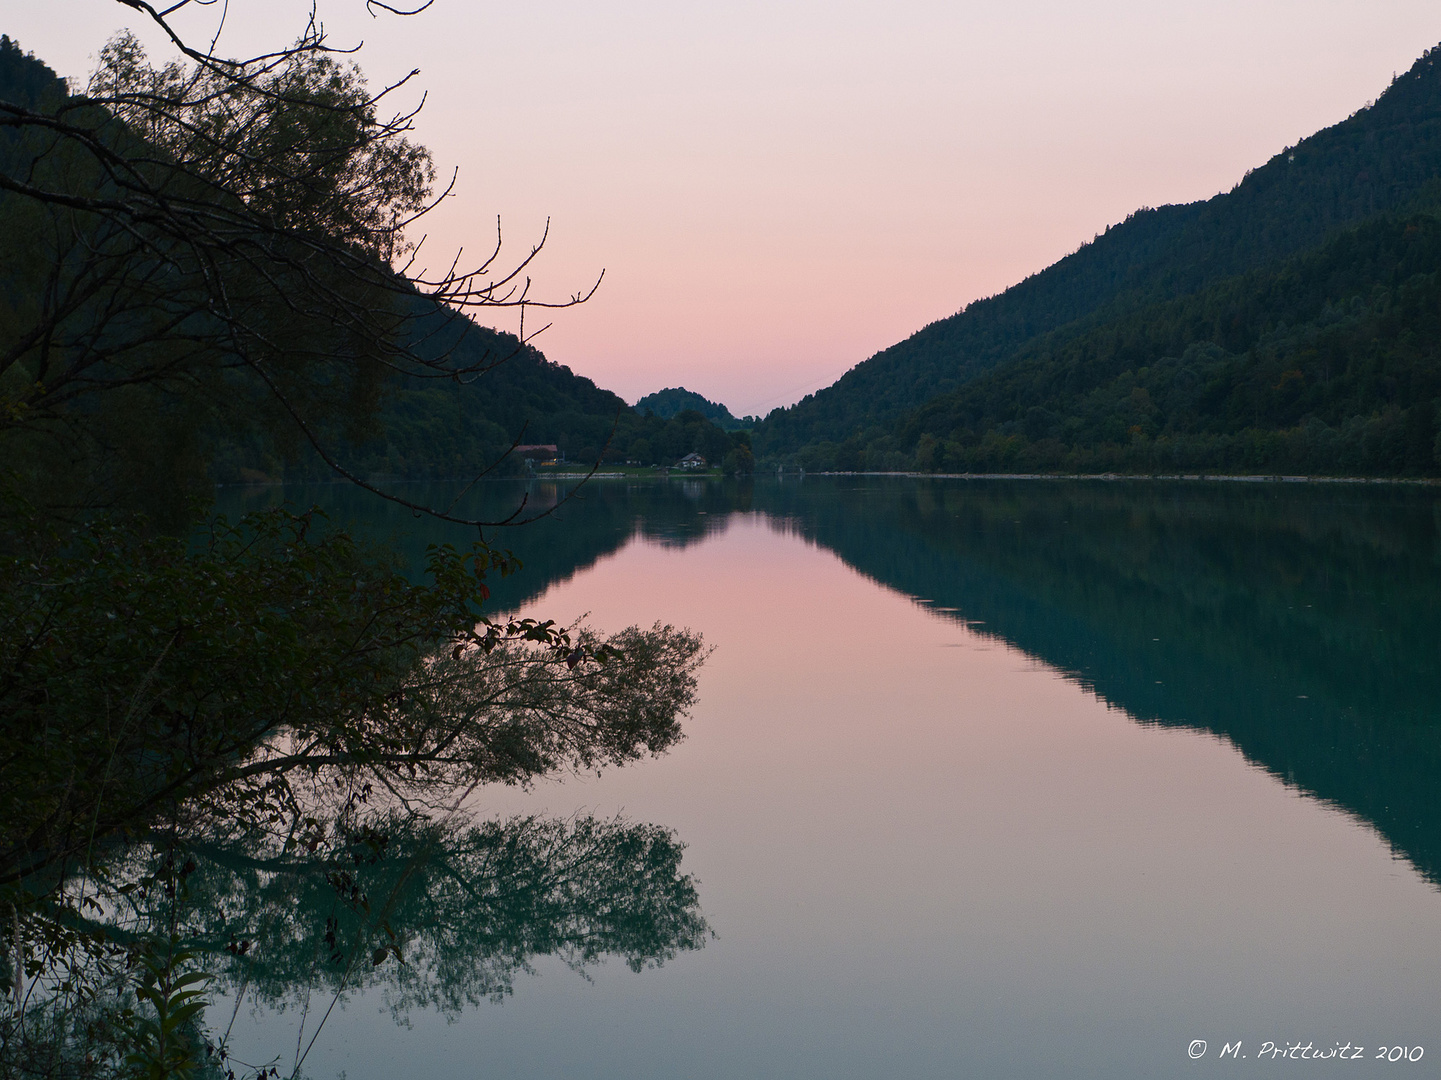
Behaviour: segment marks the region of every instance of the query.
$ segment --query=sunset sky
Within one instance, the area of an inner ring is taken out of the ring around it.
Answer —
[[[319,0],[334,45],[366,42],[358,58],[375,85],[420,67],[415,86],[429,94],[417,130],[444,176],[459,168],[458,192],[427,224],[429,261],[448,264],[455,249],[487,250],[500,214],[511,253],[521,257],[551,219],[551,239],[535,273],[537,295],[556,297],[583,289],[604,269],[604,285],[588,305],[561,313],[536,343],[547,355],[628,398],[681,384],[747,415],[794,402],[878,350],[1059,258],[1138,207],[1210,197],[1297,139],[1347,117],[1441,38],[1441,6],[1434,0],[1106,0],[707,2],[537,0],[511,5],[440,0],[416,18],[369,17],[360,0]],[[113,0],[0,0],[0,28],[68,77],[82,78],[105,39],[143,18]],[[297,0],[230,0],[226,39],[232,52],[287,42],[302,30],[308,5]],[[190,33],[213,29],[220,3],[178,21]],[[155,57],[169,57],[148,29]]]

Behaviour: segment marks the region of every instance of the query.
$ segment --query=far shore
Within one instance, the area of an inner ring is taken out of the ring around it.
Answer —
[[[1119,473],[933,473],[909,471],[819,471],[790,468],[778,470],[758,469],[750,476],[793,478],[808,476],[886,477],[897,478],[1000,481],[1087,481],[1120,482],[1138,481],[1255,483],[1441,486],[1441,478],[1415,477],[1371,477],[1271,474],[1141,474]],[[643,467],[620,470],[591,471],[587,469],[564,471],[546,469],[528,477],[493,478],[477,481],[464,478],[436,479],[417,479],[394,477],[371,477],[371,483],[399,484],[522,482],[530,480],[687,479],[728,479],[720,469],[688,469],[657,467]],[[290,482],[278,479],[266,478],[217,484],[216,488],[231,488],[347,483],[342,480],[309,480]]]
[[[1422,477],[1344,477],[1272,474],[1142,474],[1120,473],[1084,474],[1074,473],[963,473],[889,472],[858,472],[786,470],[786,474],[829,476],[884,476],[910,478],[983,480],[1019,480],[1168,481],[1270,483],[1398,484],[1430,486],[1441,485],[1441,479]]]

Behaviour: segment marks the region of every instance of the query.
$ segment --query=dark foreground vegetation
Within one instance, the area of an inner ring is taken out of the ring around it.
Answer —
[[[452,1008],[508,992],[513,973],[545,954],[580,968],[613,954],[637,969],[700,946],[708,933],[673,833],[618,819],[476,821],[464,801],[477,786],[632,762],[676,743],[704,652],[696,635],[664,625],[612,633],[488,615],[490,584],[520,567],[487,539],[489,524],[385,491],[374,473],[505,467],[504,450],[523,439],[578,440],[577,454],[628,431],[668,451],[673,430],[737,447],[720,429],[685,420],[617,422],[609,396],[506,336],[476,330],[463,313],[508,305],[545,307],[517,284],[534,254],[434,280],[405,276],[408,227],[434,203],[430,158],[312,25],[294,47],[240,62],[198,48],[157,67],[128,35],[110,43],[86,92],[73,94],[42,64],[0,38],[0,633],[0,1077],[77,1078],[278,1075],[303,1069],[304,1046],[284,1061],[235,1062],[205,1008],[220,989],[274,1003],[307,986],[336,994],[383,983],[397,1004]],[[265,510],[230,521],[211,512],[214,479],[316,471],[465,530],[456,543],[430,547],[420,576],[309,511]]]

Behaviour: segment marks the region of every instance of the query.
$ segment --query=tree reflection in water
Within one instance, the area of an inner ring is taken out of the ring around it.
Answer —
[[[448,1014],[511,994],[515,977],[541,958],[554,956],[579,973],[611,956],[638,972],[703,946],[711,932],[700,910],[696,880],[680,871],[683,844],[663,826],[583,816],[566,819],[526,816],[477,823],[457,817],[444,822],[397,812],[347,813],[328,821],[309,818],[303,831],[285,836],[217,832],[177,849],[154,848],[126,868],[138,884],[105,919],[112,940],[142,942],[166,934],[203,969],[219,976],[216,989],[232,996],[234,1013],[246,1002],[280,1009],[305,1004],[296,1069],[333,1005],[361,991],[377,993],[400,1021],[408,1011],[432,1007]],[[209,1016],[212,1035],[224,1034],[225,1016]]]

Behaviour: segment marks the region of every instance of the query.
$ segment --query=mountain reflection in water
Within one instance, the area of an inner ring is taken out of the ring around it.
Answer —
[[[809,536],[880,582],[942,608],[1071,676],[1142,723],[1202,729],[1224,736],[1273,774],[1374,824],[1430,881],[1441,881],[1441,551],[1441,501],[1432,490],[1238,484],[933,482],[903,485],[834,483],[834,495],[801,508],[784,488],[777,507]]]
[[[1140,722],[1214,732],[1283,781],[1369,821],[1431,881],[1441,883],[1441,511],[1441,494],[1432,488],[1375,485],[1066,481],[933,480],[873,477],[810,477],[797,481],[592,481],[548,518],[498,537],[524,559],[525,571],[493,589],[499,605],[515,609],[638,536],[665,545],[685,545],[721,528],[730,514],[751,512],[834,552],[856,570],[1067,674]],[[421,565],[425,544],[461,536],[417,520],[409,512],[335,500],[338,488],[287,495],[315,499],[396,543],[413,565]],[[515,506],[521,487],[495,484],[473,497],[472,511]],[[529,508],[553,507],[567,489],[542,481],[529,486]]]

